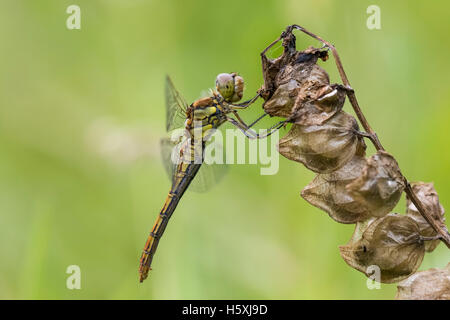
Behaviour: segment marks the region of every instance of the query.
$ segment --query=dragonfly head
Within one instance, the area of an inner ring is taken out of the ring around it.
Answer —
[[[244,81],[242,77],[237,75],[237,73],[222,73],[217,76],[216,81],[216,88],[225,101],[230,102],[236,102],[240,100],[243,95],[244,85]]]

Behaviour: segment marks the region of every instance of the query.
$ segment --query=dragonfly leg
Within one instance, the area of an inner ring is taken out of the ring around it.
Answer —
[[[240,118],[239,114],[235,111],[233,111],[233,113],[236,117],[237,119],[242,125],[247,127],[248,128],[254,127],[253,126],[267,115],[269,114],[265,113],[263,114],[254,121],[249,125],[246,125],[244,121]]]
[[[239,129],[245,134],[247,138],[252,139],[261,139],[265,138],[269,136],[282,127],[287,123],[286,120],[281,121],[277,123],[270,128],[269,128],[267,132],[263,134],[258,134],[243,122],[240,122],[232,118],[227,118],[228,121]]]
[[[238,110],[245,109],[255,102],[260,96],[260,92],[258,92],[253,98],[244,102],[237,104],[228,104],[228,107],[232,110]]]
[[[251,128],[253,126],[262,119],[269,114],[265,113],[263,114],[254,121],[249,125],[248,124],[248,128]]]

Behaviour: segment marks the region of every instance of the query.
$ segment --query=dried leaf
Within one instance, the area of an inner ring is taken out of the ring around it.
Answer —
[[[285,51],[282,56],[274,60],[270,60],[263,56],[263,74],[265,81],[262,91],[262,96],[266,101],[263,106],[264,109],[269,115],[287,118],[298,124],[305,125],[320,125],[332,117],[341,110],[345,100],[345,91],[341,85],[330,85],[329,77],[325,70],[316,64],[318,57],[325,59],[323,54],[327,52],[311,47],[303,51]]]
[[[372,273],[369,267],[376,266],[380,269],[380,282],[385,283],[390,283],[397,282],[406,278],[417,270],[423,259],[425,251],[424,243],[419,234],[419,228],[416,222],[408,216],[402,215],[390,214],[384,217],[376,219],[369,223],[364,231],[359,231],[360,238],[355,234],[347,245],[339,247],[341,255],[347,264],[369,277]]]
[[[362,170],[362,175],[354,181],[346,186],[348,193],[363,206],[368,209],[371,216],[381,217],[389,213],[395,207],[399,200],[404,189],[404,182],[397,163],[395,159],[388,153],[384,151],[379,151],[368,159],[366,167]]]
[[[304,188],[301,194],[303,198],[313,205],[327,212],[331,218],[340,223],[354,223],[368,219],[372,217],[381,217],[387,214],[394,208],[400,197],[403,184],[397,185],[397,180],[387,179],[382,175],[376,175],[373,179],[371,186],[371,193],[355,192],[349,187],[354,187],[355,182],[360,182],[361,179],[365,179],[367,171],[374,165],[381,167],[376,170],[378,172],[386,172],[390,171],[390,165],[386,166],[385,161],[379,161],[371,159],[366,159],[363,152],[359,151],[350,161],[341,168],[333,172],[326,174],[318,174],[314,180]],[[393,187],[394,183],[396,187],[391,195],[385,191],[387,187]],[[376,155],[371,158],[379,157]]]
[[[291,80],[278,86],[274,94],[271,99],[264,103],[263,107],[264,107],[265,112],[272,116],[287,118],[292,114],[292,109],[297,96],[299,91],[300,85],[296,80],[292,79]]]
[[[354,231],[350,240],[348,244],[353,244],[360,240],[363,236],[364,233],[372,222],[373,222],[380,219],[372,217],[368,219],[363,221],[360,221],[356,223]]]
[[[295,50],[295,36],[291,33],[283,42],[284,51],[282,55],[275,59],[269,59],[266,55],[262,55],[262,66],[264,82],[261,93],[264,100],[269,100],[279,86],[293,79],[300,83],[304,82],[310,75],[313,68],[315,68],[318,59],[326,60],[328,51],[310,47],[303,51],[299,51]],[[323,71],[324,78],[325,84],[329,83],[328,75]]]
[[[328,173],[336,170],[343,166],[355,155],[358,145],[364,144],[362,138],[357,135],[358,127],[356,120],[350,115],[341,111],[322,125],[314,125],[306,126],[294,124],[288,134],[279,141],[278,147],[279,153],[291,160],[303,163],[309,169],[318,173]]]
[[[439,197],[434,187],[433,183],[415,182],[412,185],[413,191],[422,203],[424,207],[431,215],[435,221],[438,221],[444,225],[445,220],[444,216],[445,210],[439,201]],[[425,237],[432,237],[437,235],[437,233],[419,212],[408,196],[406,199],[407,215],[414,219],[419,225],[421,235]],[[439,244],[441,240],[434,240],[432,241],[427,241],[425,248],[427,252],[432,252]]]
[[[450,263],[443,269],[434,268],[424,271],[418,272],[398,284],[398,291],[395,299],[400,300],[450,300]]]
[[[311,204],[327,212],[332,219],[340,223],[344,223],[348,224],[366,220],[370,217],[368,210],[350,195],[345,188],[347,184],[355,180],[361,175],[362,171],[366,164],[366,160],[363,155],[355,155],[346,165],[334,172],[327,174],[318,174],[315,179],[302,190],[301,196]]]
[[[321,95],[314,99],[305,99],[302,93],[299,94],[295,103],[290,117],[294,123],[302,125],[321,125],[332,117],[338,112],[341,111],[345,101],[346,94],[340,86],[336,85],[328,85],[319,90]]]

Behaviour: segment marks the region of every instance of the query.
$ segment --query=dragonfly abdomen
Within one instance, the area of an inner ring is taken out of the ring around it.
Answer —
[[[151,264],[160,239],[164,232],[169,220],[176,208],[181,198],[200,168],[201,164],[189,163],[180,163],[172,187],[149,235],[141,256],[140,266],[139,270],[140,276],[140,282],[146,279],[151,268]]]

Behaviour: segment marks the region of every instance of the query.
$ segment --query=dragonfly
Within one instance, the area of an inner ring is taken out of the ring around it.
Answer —
[[[244,79],[236,73],[220,73],[216,79],[216,90],[211,90],[208,97],[201,98],[189,105],[175,88],[171,79],[167,75],[165,88],[166,104],[166,132],[172,132],[179,127],[183,128],[183,133],[171,158],[171,165],[172,185],[162,208],[157,217],[153,227],[149,234],[141,256],[139,268],[140,282],[144,281],[148,276],[157,247],[170,219],[183,195],[193,181],[204,161],[206,143],[211,137],[214,131],[224,123],[229,122],[243,132],[248,139],[261,139],[270,135],[284,125],[286,121],[280,121],[267,130],[264,134],[259,134],[250,128],[268,114],[265,113],[248,126],[240,117],[238,111],[248,108],[260,97],[259,92],[250,100],[237,104],[243,98],[244,84]]]

